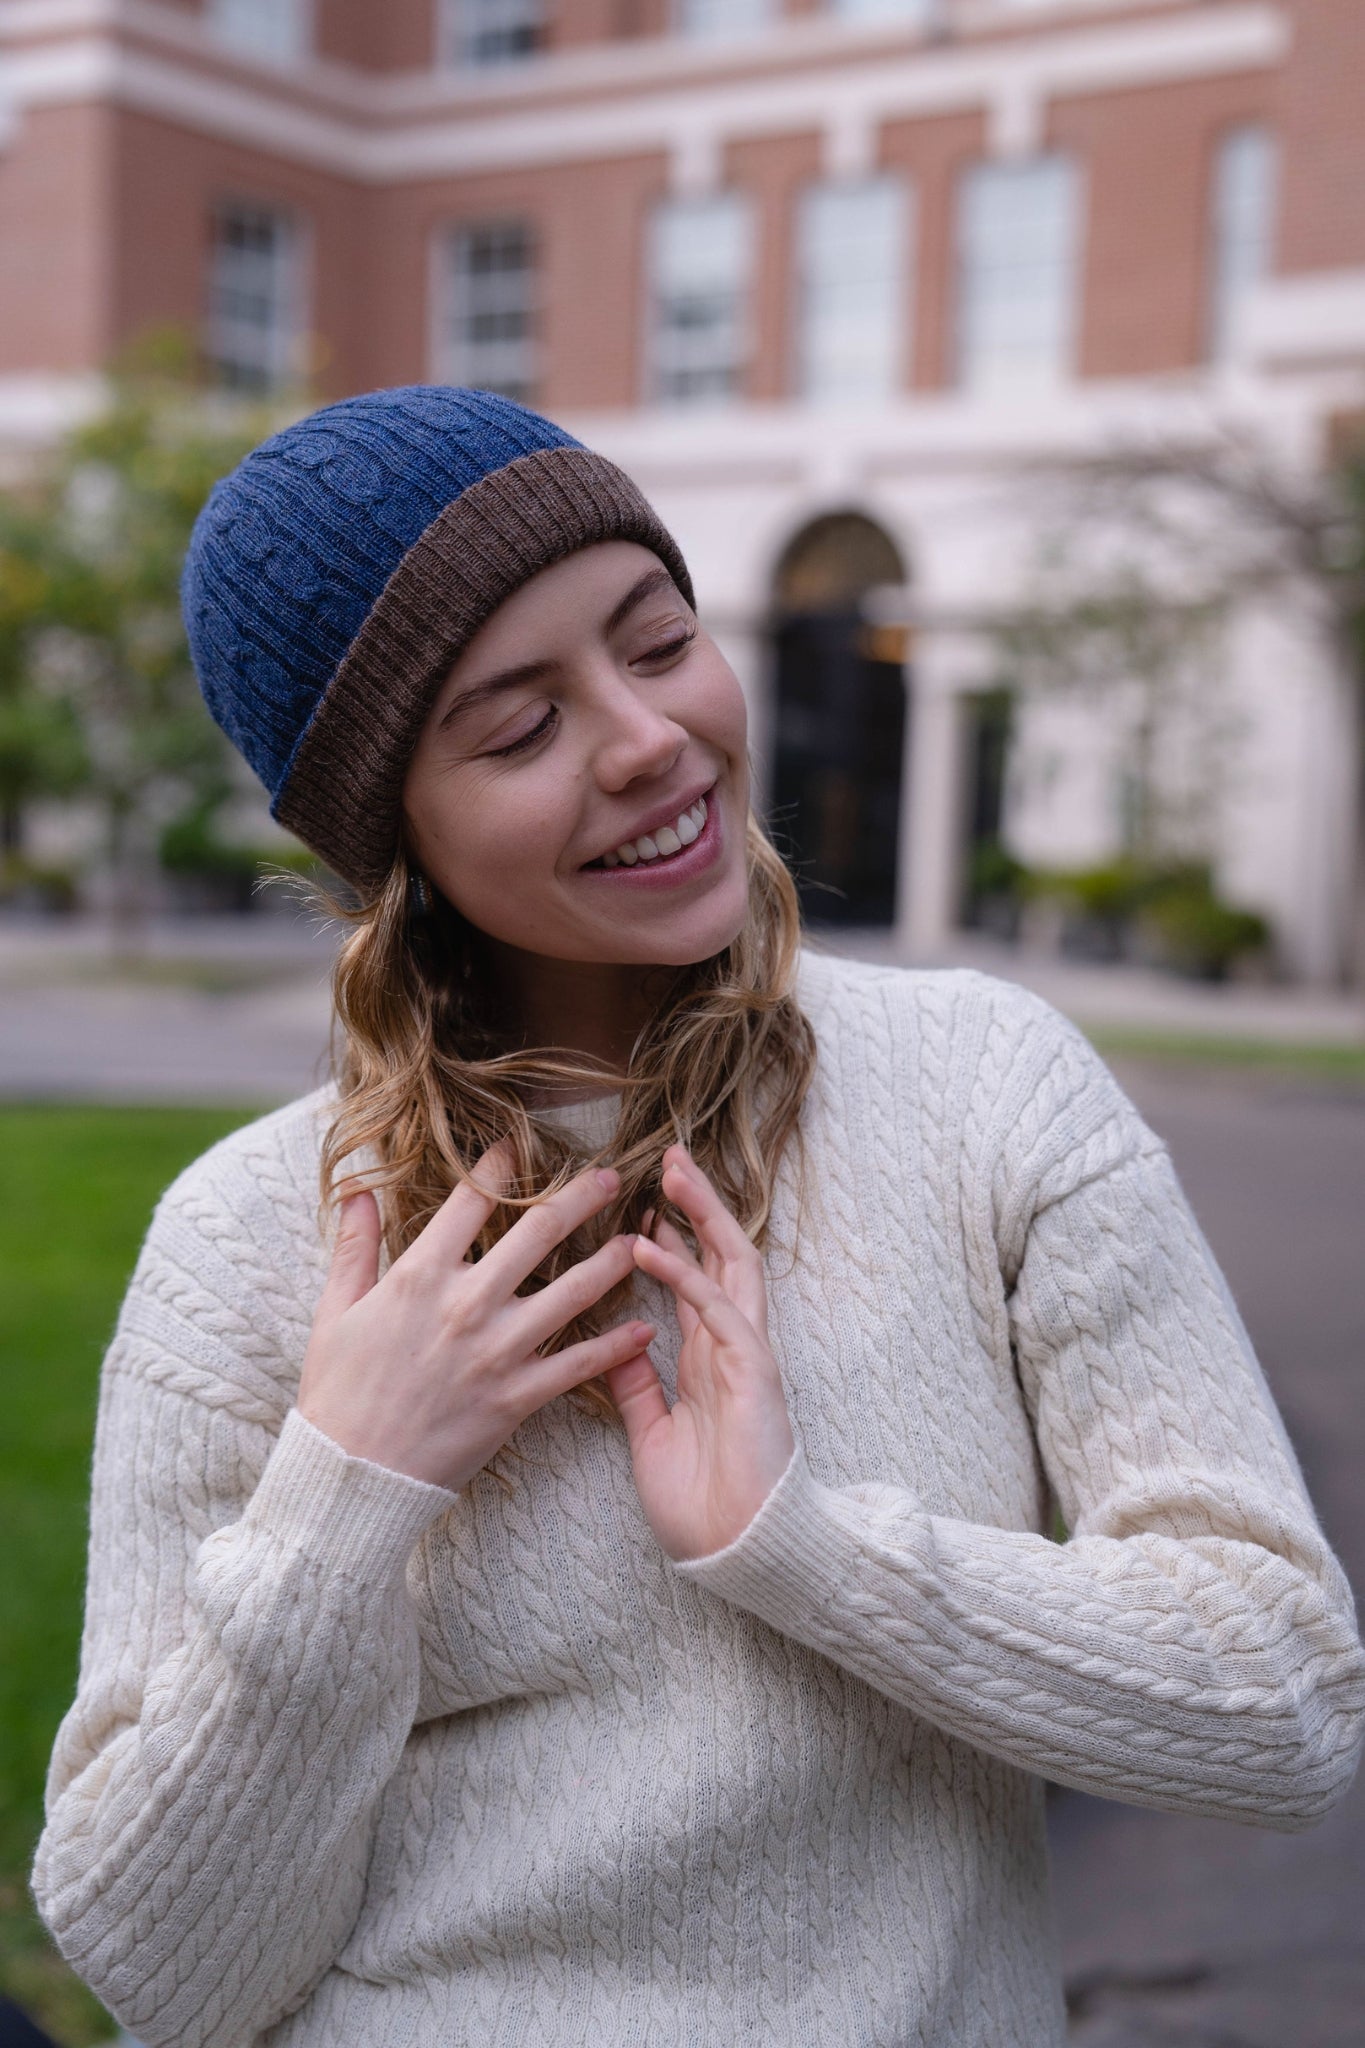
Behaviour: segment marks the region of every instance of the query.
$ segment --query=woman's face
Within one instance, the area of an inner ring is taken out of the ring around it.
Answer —
[[[612,541],[585,549],[541,571],[504,602],[463,650],[436,697],[408,769],[402,798],[412,854],[436,888],[469,920],[495,941],[558,961],[677,966],[710,957],[732,942],[748,915],[745,827],[748,805],[745,703],[735,676],[656,556],[638,544]]]

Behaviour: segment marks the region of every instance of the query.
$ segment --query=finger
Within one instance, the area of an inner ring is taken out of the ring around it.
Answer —
[[[705,1254],[703,1268],[718,1280],[755,1328],[766,1328],[767,1298],[761,1256],[702,1170],[679,1145],[666,1151],[663,1183],[667,1193],[693,1224]]]
[[[452,1266],[465,1258],[510,1185],[515,1158],[510,1138],[498,1140],[482,1154],[472,1170],[473,1178],[461,1179],[402,1258],[409,1261],[420,1245],[422,1259],[435,1257]]]
[[[381,1226],[378,1204],[374,1193],[365,1189],[346,1198],[340,1205],[337,1235],[327,1278],[316,1310],[320,1320],[334,1321],[377,1284]]]
[[[667,1194],[697,1228],[700,1238],[723,1259],[738,1260],[754,1254],[753,1245],[704,1172],[681,1146],[672,1146],[665,1152],[663,1182]]]
[[[664,1218],[660,1218],[656,1229],[654,1241],[677,1256],[696,1263],[695,1257],[682,1235],[673,1224]],[[692,1335],[699,1323],[696,1313],[687,1302],[678,1300],[676,1304],[680,1334],[685,1341]]]
[[[585,1312],[633,1271],[633,1235],[618,1236],[517,1305],[516,1338],[530,1350],[539,1349],[567,1324]]]
[[[504,1298],[510,1298],[559,1243],[595,1215],[620,1191],[620,1176],[611,1168],[586,1169],[565,1186],[527,1209],[480,1264],[481,1277]]]
[[[639,1448],[647,1434],[670,1414],[667,1401],[658,1373],[644,1349],[605,1373],[606,1383],[622,1419],[632,1453]]]
[[[534,1361],[517,1387],[526,1415],[589,1380],[605,1375],[643,1352],[656,1333],[655,1324],[634,1320],[569,1346],[547,1358]]]
[[[752,1324],[716,1281],[701,1271],[694,1261],[684,1259],[650,1240],[636,1237],[634,1255],[636,1264],[671,1288],[679,1300],[695,1310],[701,1323],[719,1343],[746,1350],[761,1341]]]

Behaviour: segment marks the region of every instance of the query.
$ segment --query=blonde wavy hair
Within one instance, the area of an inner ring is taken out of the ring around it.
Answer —
[[[652,1017],[636,1040],[624,1079],[591,1060],[545,1050],[505,1050],[512,1030],[498,1014],[484,936],[439,897],[420,916],[413,913],[413,870],[404,852],[371,902],[341,913],[350,925],[334,973],[333,1069],[341,1100],[321,1153],[323,1212],[360,1185],[379,1194],[386,1250],[398,1257],[495,1140],[509,1138],[516,1162],[510,1190],[477,1241],[480,1256],[510,1228],[520,1210],[560,1187],[586,1164],[609,1162],[621,1176],[620,1193],[596,1219],[558,1246],[529,1284],[543,1285],[619,1231],[639,1228],[647,1209],[665,1210],[658,1187],[663,1152],[671,1142],[685,1143],[758,1248],[767,1245],[777,1165],[794,1134],[815,1067],[815,1036],[793,993],[801,929],[796,890],[778,854],[752,815],[746,824],[749,918],[729,948],[697,964],[659,969]],[[595,1153],[527,1103],[607,1087],[623,1092],[617,1129]],[[628,1280],[558,1335],[550,1350],[595,1333],[620,1316],[630,1290]],[[604,1392],[584,1389],[592,1406],[613,1411]]]

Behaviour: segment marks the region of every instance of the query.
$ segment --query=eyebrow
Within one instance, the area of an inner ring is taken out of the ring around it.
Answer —
[[[440,719],[437,731],[444,731],[455,719],[476,706],[523,684],[539,680],[552,671],[555,665],[551,660],[544,659],[518,665],[492,674],[459,694]],[[674,581],[668,570],[661,565],[644,574],[619,601],[604,622],[604,633],[609,636],[618,629],[635,609],[648,598],[662,591],[675,588]]]

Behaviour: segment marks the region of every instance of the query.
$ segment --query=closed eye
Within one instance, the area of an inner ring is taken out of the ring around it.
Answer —
[[[642,662],[650,662],[663,661],[680,655],[694,641],[698,628],[694,625],[688,628],[675,638],[657,647],[651,649],[638,659]]]
[[[557,722],[558,714],[557,708],[552,705],[538,724],[527,733],[505,747],[489,750],[493,756],[499,758],[514,755],[531,746],[547,735]]]

